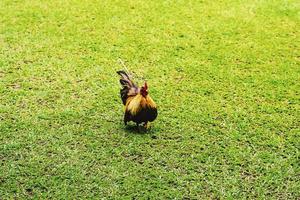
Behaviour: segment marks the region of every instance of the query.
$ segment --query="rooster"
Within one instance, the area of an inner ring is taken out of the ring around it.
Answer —
[[[131,79],[129,75],[124,71],[116,71],[121,76],[120,81],[121,86],[120,93],[122,101],[125,106],[124,124],[127,125],[127,122],[132,121],[136,123],[139,129],[139,124],[143,123],[143,125],[146,129],[149,127],[149,123],[155,120],[157,116],[157,106],[148,93],[148,86],[146,81],[143,86],[139,88]]]

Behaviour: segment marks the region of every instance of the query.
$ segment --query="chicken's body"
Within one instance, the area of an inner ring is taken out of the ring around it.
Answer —
[[[131,79],[128,74],[127,74],[123,71],[119,71],[117,72],[121,77],[120,82],[122,86],[120,93],[122,101],[125,106],[125,110],[124,121],[125,125],[130,121],[134,122],[138,125],[142,123],[146,126],[147,126],[148,122],[151,122],[155,120],[157,116],[157,108],[155,103],[149,95],[147,90],[148,88],[146,82],[143,87],[139,88],[135,85]]]

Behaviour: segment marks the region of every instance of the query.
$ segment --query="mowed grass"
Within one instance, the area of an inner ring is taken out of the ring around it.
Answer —
[[[300,199],[300,126],[299,99],[300,83],[300,4],[296,0],[214,1],[205,0],[199,1],[143,1],[139,0],[125,1],[37,1],[1,0],[0,8],[0,199],[21,198],[73,199],[78,198],[143,199]],[[115,71],[123,68],[117,63],[120,57],[142,84],[143,78],[147,79],[152,97],[158,105],[159,115],[148,133],[139,133],[133,129],[126,129],[123,123],[123,107],[120,100],[118,77]]]

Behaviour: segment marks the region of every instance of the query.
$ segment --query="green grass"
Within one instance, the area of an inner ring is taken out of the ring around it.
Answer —
[[[0,199],[21,198],[48,198],[63,199],[86,198],[133,199],[300,199],[300,194],[300,98],[300,3],[295,0],[281,0],[163,1],[143,1],[139,0],[123,1],[75,1],[1,0],[0,8]],[[132,72],[148,80],[151,95],[159,107],[159,116],[148,133],[142,134],[126,129],[123,124],[123,107],[119,98],[118,75],[114,72],[122,67],[117,62],[120,57]]]

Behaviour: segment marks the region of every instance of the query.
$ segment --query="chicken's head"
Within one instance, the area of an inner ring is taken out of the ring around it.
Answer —
[[[145,81],[144,86],[142,86],[140,90],[140,94],[144,97],[146,97],[148,94],[148,87],[146,82]]]

